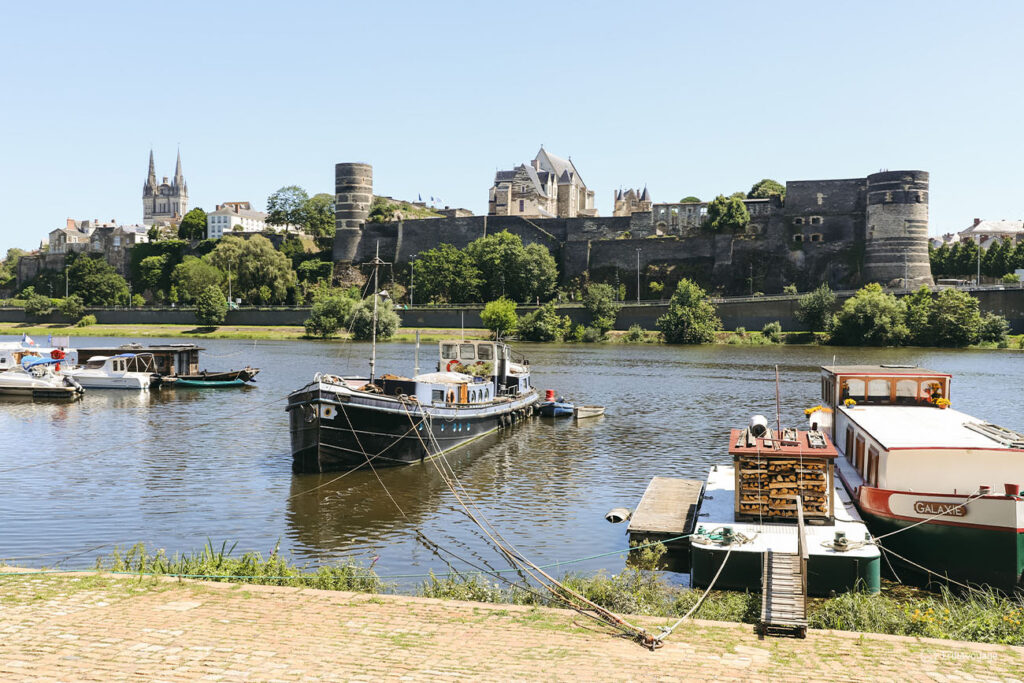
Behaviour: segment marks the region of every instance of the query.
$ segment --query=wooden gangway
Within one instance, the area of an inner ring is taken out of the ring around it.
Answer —
[[[808,549],[805,535],[802,498],[795,495],[797,514],[797,533],[798,541],[796,553],[768,551],[764,552],[762,576],[762,608],[758,627],[762,634],[788,634],[806,638],[807,620],[807,569]]]

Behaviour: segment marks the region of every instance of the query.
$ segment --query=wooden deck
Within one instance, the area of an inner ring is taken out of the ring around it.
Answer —
[[[636,510],[632,516],[628,529],[631,539],[635,537],[654,538],[661,537],[668,538],[691,533],[694,527],[704,487],[704,481],[664,477],[654,477],[649,484]]]

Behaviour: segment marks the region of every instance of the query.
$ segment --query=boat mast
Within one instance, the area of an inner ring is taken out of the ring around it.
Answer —
[[[374,278],[373,295],[373,308],[372,319],[371,342],[370,377],[368,382],[372,384],[374,377],[376,350],[377,304],[378,306],[378,270],[381,262],[379,258],[379,241],[377,241],[375,257],[373,263],[374,267],[373,274]]]
[[[419,375],[420,370],[419,365],[420,337],[420,331],[421,330],[417,329],[415,335],[415,344],[414,367],[414,372],[413,376],[414,378]]]

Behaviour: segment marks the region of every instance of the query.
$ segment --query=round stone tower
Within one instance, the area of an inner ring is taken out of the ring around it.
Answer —
[[[866,247],[864,265],[864,281],[887,284],[897,279],[909,287],[933,284],[928,249],[928,211],[929,173],[922,171],[889,171],[868,175],[866,188],[867,194],[865,218],[866,234]]]
[[[333,261],[350,265],[355,258],[362,233],[362,229],[368,217],[373,197],[372,174],[372,165],[362,163],[338,163],[335,167],[335,185],[336,199],[335,206],[336,230],[333,251]]]

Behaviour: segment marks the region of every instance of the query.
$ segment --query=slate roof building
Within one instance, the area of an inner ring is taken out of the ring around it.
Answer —
[[[975,241],[983,250],[1000,240],[1009,240],[1014,243],[1024,240],[1024,221],[1018,220],[985,220],[975,217],[973,225],[958,233],[960,241]]]
[[[498,171],[489,193],[488,215],[513,215],[538,218],[567,218],[598,215],[594,206],[594,192],[588,189],[571,159],[563,159],[549,153],[542,147],[534,159],[527,164],[522,164],[510,170]]]

